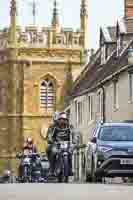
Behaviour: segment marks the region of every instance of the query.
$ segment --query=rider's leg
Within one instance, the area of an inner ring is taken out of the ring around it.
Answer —
[[[51,169],[54,174],[55,169],[56,155],[57,154],[56,147],[54,144],[51,149],[50,159],[51,161],[51,166],[52,168]]]
[[[54,149],[55,149],[55,147],[54,145],[49,145],[47,152],[49,163],[50,161],[50,169],[51,173],[54,173],[55,165],[55,156],[56,154]],[[53,147],[54,147],[54,148],[53,148]]]
[[[69,175],[72,176],[73,176],[73,171],[72,167],[73,169],[72,164],[72,154],[70,152],[69,157],[69,162],[70,170]]]

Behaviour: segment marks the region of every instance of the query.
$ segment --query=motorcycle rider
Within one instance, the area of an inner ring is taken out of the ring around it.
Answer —
[[[35,145],[32,137],[28,137],[25,143],[24,144],[23,150],[28,150],[33,153],[37,153],[37,149]]]
[[[79,132],[78,132],[74,129],[72,125],[69,124],[69,121],[66,113],[64,112],[60,112],[57,117],[52,126],[49,127],[47,135],[48,143],[48,147],[47,151],[48,159],[50,163],[50,167],[51,171],[50,170],[50,175],[54,175],[55,163],[55,157],[56,153],[55,148],[55,142],[62,141],[70,141],[74,144],[77,144],[79,141]],[[72,174],[72,157],[70,154],[70,177]]]
[[[24,143],[23,150],[24,155],[26,150],[27,151],[30,153],[37,153],[37,149],[35,145],[32,137],[28,137]],[[22,160],[19,166],[19,170],[18,168],[19,172],[19,177],[22,177],[23,175],[23,160]]]

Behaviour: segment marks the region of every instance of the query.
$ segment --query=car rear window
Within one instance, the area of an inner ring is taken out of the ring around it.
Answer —
[[[133,127],[127,126],[105,126],[107,127],[102,127],[99,134],[99,139],[103,141],[133,141]]]

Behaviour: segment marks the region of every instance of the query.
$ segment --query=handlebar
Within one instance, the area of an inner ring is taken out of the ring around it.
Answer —
[[[26,153],[20,153],[15,156],[19,159],[20,159],[24,157],[33,157],[34,156],[39,157],[43,156],[42,157],[47,155],[43,152],[41,153],[30,153],[24,154]]]
[[[53,143],[59,145],[65,143],[71,144],[70,143],[70,141],[57,141],[59,142],[55,142]]]

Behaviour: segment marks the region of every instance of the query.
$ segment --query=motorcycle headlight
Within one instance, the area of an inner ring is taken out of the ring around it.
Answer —
[[[42,164],[43,169],[49,169],[50,167],[50,166],[49,162],[42,161],[44,162],[40,163]]]
[[[112,150],[112,148],[108,146],[100,146],[99,148],[98,146],[98,150],[101,152],[104,152],[105,153]]]
[[[61,148],[63,149],[67,149],[68,148],[68,144],[64,143],[65,144],[61,144]]]
[[[52,149],[53,152],[56,153],[58,152],[58,150],[56,146],[55,145]]]

